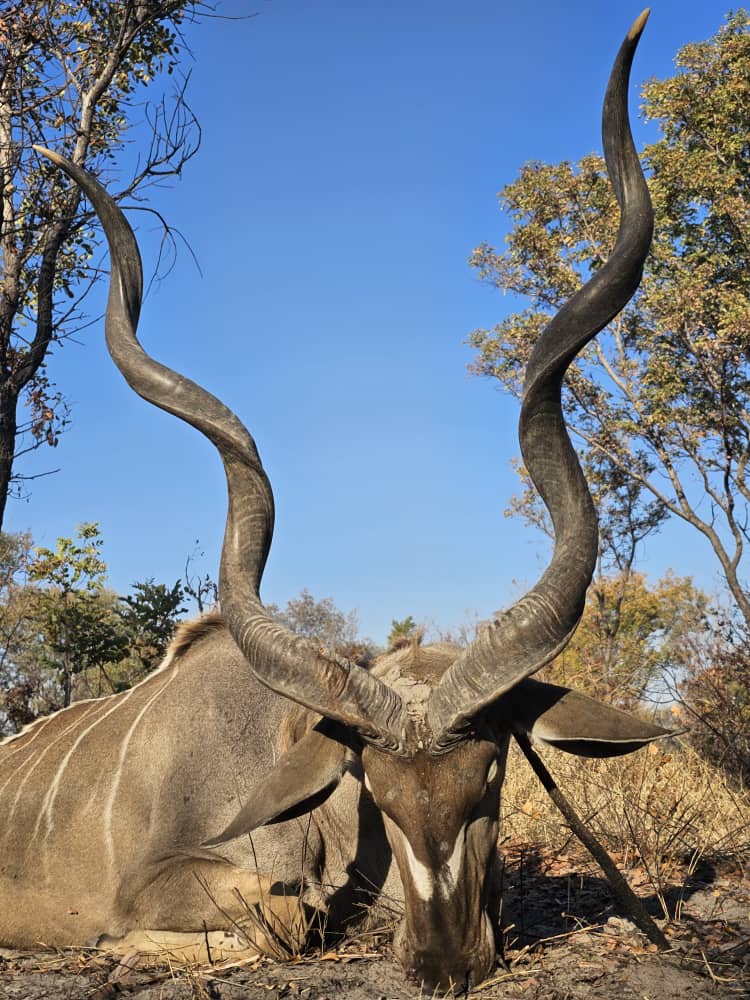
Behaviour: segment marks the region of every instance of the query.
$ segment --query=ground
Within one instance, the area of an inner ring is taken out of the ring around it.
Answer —
[[[505,899],[502,921],[507,969],[499,966],[489,981],[470,993],[479,1000],[520,997],[528,1000],[720,1000],[750,996],[750,875],[737,860],[673,866],[656,891],[645,870],[619,858],[629,881],[664,930],[672,949],[661,955],[631,923],[619,915],[605,882],[583,857],[553,856],[506,844]],[[73,950],[55,954],[0,951],[0,997],[15,1000],[269,1000],[323,1000],[346,997],[350,1000],[426,1000],[429,995],[405,983],[401,970],[388,953],[389,929],[383,926],[326,951],[281,964],[268,959],[236,968],[173,970],[137,967],[133,958],[120,962],[97,952]],[[665,906],[673,919],[664,921]]]

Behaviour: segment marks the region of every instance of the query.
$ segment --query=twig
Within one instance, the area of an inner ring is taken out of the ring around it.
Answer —
[[[714,972],[712,967],[707,958],[705,953],[701,948],[700,952],[703,962],[710,977],[714,984],[729,983],[737,981],[733,978],[719,976]]]
[[[519,980],[536,973],[537,969],[524,970],[510,971],[488,980],[482,983],[471,992],[475,993],[479,993],[483,992],[488,988],[504,982],[508,982],[512,980]]]

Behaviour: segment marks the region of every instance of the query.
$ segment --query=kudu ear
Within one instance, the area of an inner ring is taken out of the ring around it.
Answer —
[[[202,847],[214,847],[250,833],[262,826],[277,823],[303,815],[323,803],[337,786],[345,770],[349,739],[341,739],[343,728],[324,719],[282,755],[271,770],[253,789],[248,800],[233,820],[219,835],[204,842]]]
[[[526,733],[531,739],[580,756],[591,757],[612,757],[632,752],[659,738],[675,735],[672,731],[642,720],[624,711],[617,709],[565,687],[527,679],[517,685],[496,703],[491,717],[505,729]]]

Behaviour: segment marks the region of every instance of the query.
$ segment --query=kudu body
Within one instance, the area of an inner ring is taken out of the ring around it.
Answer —
[[[564,647],[578,623],[597,555],[597,522],[585,481],[566,432],[560,398],[563,374],[578,352],[623,307],[637,287],[651,235],[651,206],[628,126],[627,93],[630,65],[646,13],[632,27],[616,59],[605,100],[603,135],[608,167],[623,215],[612,257],[551,321],[529,359],[519,433],[524,460],[551,514],[557,538],[551,563],[531,592],[489,624],[466,650],[446,645],[406,648],[382,657],[370,672],[327,653],[272,623],[259,600],[259,585],[271,538],[274,500],[251,436],[237,418],[205,390],[148,358],[135,337],[141,296],[141,268],[135,238],[120,211],[92,177],[47,151],[82,187],[102,220],[113,258],[106,334],[111,355],[132,388],[152,403],[192,424],[212,441],[224,461],[230,500],[219,587],[224,621],[213,618],[185,627],[161,669],[131,690],[104,700],[79,703],[32,726],[0,747],[0,938],[6,944],[75,944],[118,938],[120,947],[166,948],[204,958],[271,947],[274,935],[300,945],[311,911],[323,912],[333,925],[351,914],[357,892],[386,893],[405,907],[394,947],[408,975],[430,988],[467,987],[485,978],[496,959],[490,905],[501,787],[509,736],[514,730],[577,754],[600,756],[630,752],[665,731],[569,691],[529,679]],[[292,702],[318,721],[279,752],[277,738]],[[257,905],[267,929],[249,918],[246,904]]]

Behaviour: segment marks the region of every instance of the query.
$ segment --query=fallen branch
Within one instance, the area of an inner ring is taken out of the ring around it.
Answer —
[[[626,914],[641,931],[661,950],[668,950],[670,945],[665,936],[647,912],[641,901],[632,890],[607,852],[582,821],[560,790],[543,762],[532,748],[528,738],[523,734],[515,733],[515,738],[526,758],[552,800],[563,815],[571,830],[587,849],[602,869],[613,892]]]

